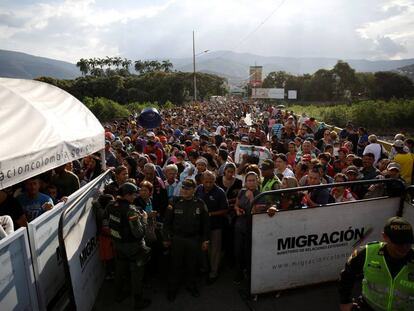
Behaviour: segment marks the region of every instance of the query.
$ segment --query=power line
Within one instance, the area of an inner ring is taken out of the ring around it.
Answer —
[[[256,28],[255,28],[240,40],[232,47],[231,46],[230,51],[232,51],[238,47],[245,41],[253,34],[257,31],[274,15],[283,5],[286,1],[287,0],[282,0],[276,8],[266,17],[260,22]],[[217,59],[226,53],[226,51],[223,51],[223,52],[216,56]],[[211,51],[209,52],[215,52],[213,51],[209,50]]]
[[[255,29],[249,33],[236,44],[232,49],[236,48],[240,45],[248,38],[257,31],[273,16],[282,6],[286,1],[287,0],[282,0],[276,8],[264,19],[263,19]]]

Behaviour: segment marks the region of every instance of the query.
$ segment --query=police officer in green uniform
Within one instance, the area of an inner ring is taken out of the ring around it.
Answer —
[[[370,243],[359,250],[355,250],[345,265],[345,269],[341,272],[339,288],[340,300],[340,309],[343,311],[356,309],[361,310],[370,310],[405,311],[414,310],[414,250],[412,247],[414,240],[412,226],[404,219],[400,217],[391,217],[384,226],[383,238],[385,242],[376,242]],[[357,302],[352,303],[351,298],[351,293],[355,280],[363,274],[362,289],[362,295]]]
[[[259,188],[259,192],[265,192],[280,189],[281,183],[280,179],[275,175],[275,168],[274,161],[270,159],[265,159],[262,163],[260,167],[263,178]],[[280,194],[275,194],[271,195],[265,196],[258,200],[252,211],[254,213],[266,212],[269,207],[274,205],[278,206],[280,203]]]
[[[281,183],[280,179],[276,176],[274,172],[275,166],[273,160],[269,159],[265,159],[262,163],[260,167],[263,178],[263,180],[260,187],[260,192],[270,191],[272,190],[276,190],[280,188]]]
[[[119,303],[130,295],[124,288],[126,284],[125,280],[130,276],[132,293],[134,298],[135,309],[138,310],[148,307],[152,301],[143,298],[143,286],[142,282],[144,273],[144,267],[150,257],[150,250],[145,244],[144,238],[147,222],[147,215],[144,211],[140,211],[132,204],[137,194],[138,187],[131,183],[124,183],[119,189],[118,196],[115,202],[107,206],[107,216],[109,220],[110,233],[113,240],[114,249],[116,254],[115,261],[116,268],[115,273],[116,299]]]
[[[200,256],[200,248],[204,251],[208,251],[209,235],[209,218],[208,211],[204,202],[194,196],[196,185],[195,181],[191,179],[185,179],[182,183],[181,196],[169,205],[166,214],[164,226],[164,247],[171,247],[171,268],[168,289],[168,301],[174,301],[177,293],[181,275],[187,276],[187,289],[193,297],[199,297],[199,292],[196,285],[196,268],[197,260]],[[182,267],[186,268],[182,274]]]

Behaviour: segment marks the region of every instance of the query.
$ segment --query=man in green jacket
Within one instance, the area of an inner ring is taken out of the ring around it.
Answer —
[[[353,252],[340,276],[339,292],[340,296],[340,310],[344,311],[353,310],[354,307],[360,310],[372,310],[403,311],[414,310],[414,251],[412,247],[414,240],[412,226],[408,221],[400,217],[392,217],[385,224],[383,235],[384,242],[375,242],[369,243],[362,248]],[[363,276],[362,287],[362,296],[358,299],[358,303],[352,302],[351,297],[351,292],[355,281],[361,275]]]
[[[116,268],[115,273],[116,301],[120,302],[129,296],[128,289],[131,288],[135,305],[135,310],[143,309],[149,306],[151,301],[143,297],[143,284],[144,268],[150,257],[150,250],[146,245],[144,240],[147,223],[147,215],[145,211],[140,211],[133,204],[137,194],[138,189],[136,185],[128,182],[120,186],[117,199],[114,203],[110,203],[107,208],[107,215],[109,222],[110,233],[112,237],[114,249],[116,253],[115,264]],[[131,281],[130,287],[127,283],[128,275]]]

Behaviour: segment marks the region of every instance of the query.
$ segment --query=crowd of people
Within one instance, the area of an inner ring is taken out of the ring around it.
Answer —
[[[413,184],[414,142],[402,134],[395,135],[391,151],[387,152],[379,142],[377,136],[349,122],[345,128],[338,133],[325,124],[303,114],[299,117],[291,112],[281,110],[269,104],[229,99],[224,102],[205,102],[161,111],[163,121],[160,127],[150,130],[140,127],[134,117],[105,124],[105,163],[113,172],[113,180],[107,186],[95,205],[99,229],[100,255],[107,268],[107,278],[115,277],[117,301],[121,301],[131,294],[127,289],[131,287],[136,309],[146,308],[151,302],[143,296],[143,282],[151,280],[157,272],[168,275],[168,299],[173,302],[183,281],[192,296],[198,297],[197,273],[206,274],[207,284],[213,284],[219,276],[223,258],[236,267],[234,282],[239,283],[248,276],[250,253],[250,214],[257,212],[267,212],[271,217],[281,210],[320,206],[325,204],[346,202],[386,194],[389,189],[382,184],[341,186],[342,182],[359,180],[388,179],[400,180],[399,185]],[[102,172],[100,155],[91,155],[81,160],[72,162],[10,188],[0,190],[0,230],[0,236],[4,236],[31,221],[96,177]],[[266,200],[255,205],[253,200],[260,192],[332,183],[332,186],[302,191],[278,192],[270,203]],[[169,262],[167,272],[163,271],[167,257]],[[126,279],[132,281],[132,287],[127,285]]]

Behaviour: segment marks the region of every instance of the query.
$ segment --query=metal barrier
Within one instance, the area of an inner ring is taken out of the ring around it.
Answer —
[[[60,216],[64,209],[71,205],[80,195],[89,191],[91,185],[87,184],[68,197],[66,203],[62,202],[58,204],[51,210],[43,214],[28,224],[28,234],[38,294],[39,300],[39,305],[41,310],[63,310],[68,303],[67,287],[59,244],[58,237],[58,228]]]
[[[266,196],[280,195],[284,193],[342,186],[373,184],[383,184],[386,189],[392,189],[395,197],[385,196],[342,203],[334,203],[312,208],[302,208],[280,211],[273,217],[269,217],[265,212],[252,215],[252,228],[251,281],[250,288],[251,294],[256,294],[336,280],[348,257],[354,248],[369,241],[380,239],[384,224],[388,218],[401,213],[405,188],[402,182],[385,179],[331,184],[296,188],[272,191],[261,193],[254,199],[255,203],[263,203]]]
[[[30,254],[26,228],[20,228],[13,234],[0,241],[0,299],[2,311],[21,310],[39,310],[38,302],[32,264]]]
[[[69,205],[61,215],[59,222],[58,237],[59,235],[59,246],[61,251],[66,279],[69,287],[70,308],[76,310],[83,310],[88,311],[92,309],[104,278],[104,269],[98,255],[97,229],[95,217],[92,207],[92,203],[100,194],[110,177],[110,171],[108,170],[90,183],[88,190],[79,196],[73,203]]]

